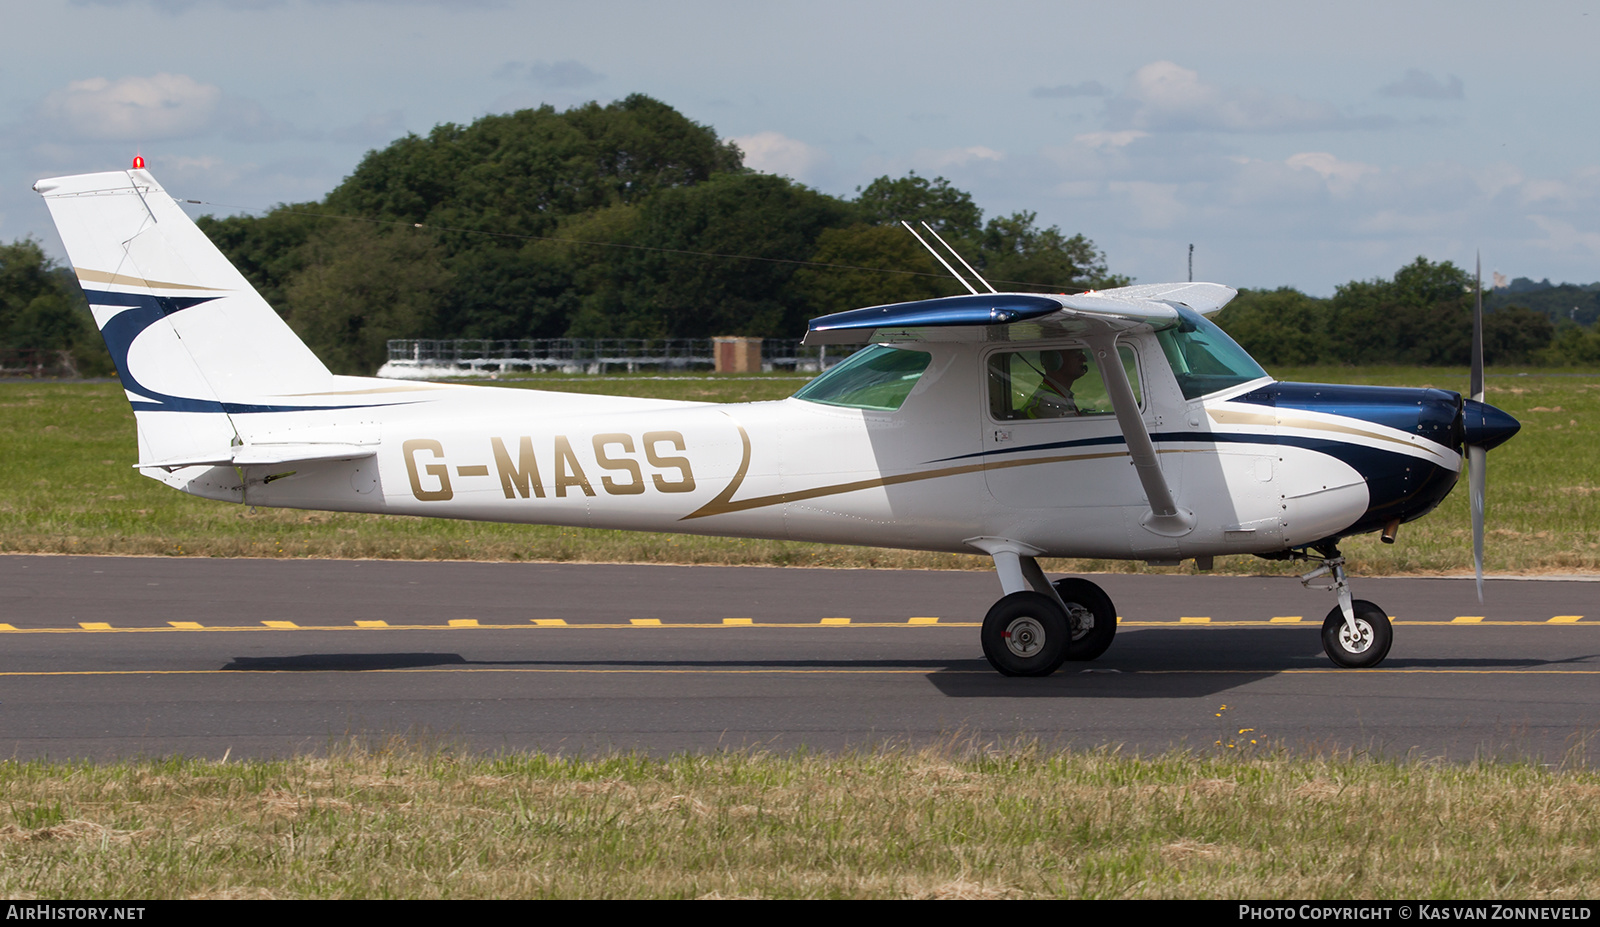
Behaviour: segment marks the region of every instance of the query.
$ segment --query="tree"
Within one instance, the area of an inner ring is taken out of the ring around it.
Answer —
[[[1525,307],[1511,305],[1484,314],[1484,352],[1486,365],[1497,364],[1530,363],[1539,352],[1551,345],[1556,330],[1548,316]]]
[[[411,134],[367,155],[353,173],[325,199],[334,212],[508,234],[544,235],[561,217],[621,203],[635,203],[659,190],[696,185],[717,173],[741,170],[741,155],[734,145],[720,141],[712,128],[692,122],[667,105],[637,94],[603,107],[594,102],[558,113],[552,106],[482,117],[470,125],[441,124],[424,137]],[[481,243],[477,238],[459,239],[448,235],[442,240],[451,252]]]
[[[899,218],[928,220],[967,258],[1011,277],[1055,289],[1122,282],[1106,272],[1104,256],[1085,238],[1037,228],[1032,213],[992,220],[987,230],[971,197],[942,178],[878,178],[853,203],[743,168],[739,149],[660,102],[638,94],[605,106],[593,103],[560,112],[550,107],[484,117],[468,125],[442,124],[424,136],[409,135],[367,155],[350,176],[321,203],[279,207],[262,218],[203,218],[200,225],[281,313],[345,370],[383,359],[368,342],[380,329],[401,337],[703,337],[720,333],[794,337],[811,317],[840,309],[961,292],[952,279],[894,223]],[[357,296],[390,292],[377,285],[386,280],[417,280],[432,301],[424,307],[408,296],[394,305],[355,306]],[[416,254],[398,244],[419,228],[425,229],[432,247]],[[401,262],[434,261],[435,275]],[[350,270],[358,277],[346,286],[330,275]],[[852,266],[855,270],[803,266],[808,262]]]
[[[370,225],[341,225],[315,234],[308,243],[307,264],[286,290],[289,323],[316,354],[336,373],[369,375],[387,360],[387,339],[411,337],[426,329],[434,306],[452,278],[440,259],[440,249],[427,232],[404,229],[383,232]]]
[[[306,244],[316,231],[340,220],[318,218],[322,208],[318,203],[281,204],[261,217],[235,216],[220,219],[209,215],[198,217],[196,224],[281,316],[288,312],[286,290],[295,275],[304,268],[307,257]]]
[[[1433,263],[1421,257],[1395,273],[1393,280],[1354,281],[1338,287],[1331,303],[1330,332],[1337,361],[1353,364],[1465,365],[1470,359],[1473,276],[1449,262]]]
[[[849,219],[848,205],[779,176],[750,173],[725,173],[694,186],[662,190],[639,205],[637,224],[621,243],[662,250],[615,250],[595,258],[594,271],[603,267],[610,284],[582,296],[584,325],[569,332],[581,337],[600,330],[599,320],[608,320],[615,337],[698,337],[737,335],[796,337],[809,317],[805,302],[791,282],[801,263],[811,258],[820,233]]]
[[[975,241],[981,230],[982,211],[973,202],[969,194],[954,187],[942,176],[929,181],[913,172],[895,180],[886,175],[859,189],[855,203],[860,208],[860,219],[868,224],[898,226],[902,220],[915,226],[924,220],[954,246]]]
[[[920,269],[928,259],[927,252],[901,228],[858,224],[843,228],[824,229],[809,260],[817,264],[840,265],[835,267],[804,267],[796,273],[794,283],[810,312],[819,315],[869,306],[918,300],[966,292],[940,269],[940,275],[915,275],[904,271]]]
[[[1019,212],[1005,217],[995,217],[988,222],[982,233],[978,264],[986,279],[999,288],[1019,287],[1057,290],[1116,287],[1129,283],[1129,277],[1109,274],[1104,254],[1084,235],[1065,236],[1057,226],[1039,230],[1034,212]]]
[[[107,375],[114,368],[99,336],[82,293],[72,272],[45,255],[38,242],[31,239],[21,239],[0,247],[0,347],[24,351],[69,352],[79,372],[88,375]]]

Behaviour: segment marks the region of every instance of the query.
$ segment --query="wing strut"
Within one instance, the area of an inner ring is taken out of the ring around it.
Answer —
[[[1178,507],[1165,478],[1116,347],[1116,334],[1106,333],[1086,338],[1096,355],[1102,378],[1110,396],[1117,419],[1137,473],[1151,508],[1150,513],[1141,519],[1141,524],[1152,533],[1167,537],[1179,537],[1187,534],[1195,527],[1196,519],[1192,512]]]

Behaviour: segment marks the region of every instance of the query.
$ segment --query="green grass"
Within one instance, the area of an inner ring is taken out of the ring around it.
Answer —
[[[1590,899],[1600,893],[1600,775],[1513,763],[1433,764],[1328,756],[1065,753],[1038,750],[885,750],[832,757],[739,752],[654,759],[633,755],[575,759],[539,754],[484,757],[400,744],[271,763],[165,759],[104,763],[0,762],[0,891],[6,898],[482,898],[535,897],[980,898],[1003,897],[1348,899]]]
[[[8,437],[0,468],[0,551],[160,555],[655,562],[864,567],[988,569],[988,558],[840,546],[344,514],[246,508],[185,496],[134,472],[135,443],[132,413],[115,383],[0,383],[0,429]],[[1600,373],[1562,377],[1534,371],[1527,376],[1491,375],[1487,398],[1524,422],[1522,433],[1490,455],[1488,565],[1490,572],[1593,572],[1600,567]],[[1465,489],[1457,489],[1433,515],[1403,527],[1397,545],[1380,545],[1375,536],[1351,539],[1344,549],[1363,575],[1470,571],[1470,527]],[[803,381],[794,377],[600,378],[552,375],[502,385],[712,401],[745,401],[786,397]],[[1275,370],[1280,379],[1466,388],[1465,371],[1406,368]],[[1172,571],[1115,561],[1058,561],[1046,565],[1054,571]],[[1297,568],[1246,557],[1218,559],[1218,572],[1274,572]]]

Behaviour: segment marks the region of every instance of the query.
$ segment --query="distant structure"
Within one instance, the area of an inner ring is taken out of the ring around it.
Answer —
[[[439,340],[395,339],[388,340],[388,361],[376,372],[378,377],[400,379],[490,378],[547,373],[585,374],[632,373],[648,371],[683,374],[690,371],[745,372],[793,371],[797,373],[817,373],[844,359],[854,350],[853,346],[802,346],[798,340],[724,337],[712,339],[539,339],[503,340],[463,339]]]
[[[1508,278],[1502,273],[1496,271],[1492,273],[1492,282],[1491,289],[1497,290],[1506,288],[1509,284]]]

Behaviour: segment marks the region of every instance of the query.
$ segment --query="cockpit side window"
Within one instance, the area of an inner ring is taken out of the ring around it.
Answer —
[[[857,352],[796,392],[793,398],[830,405],[876,411],[893,411],[900,408],[930,363],[930,353],[879,345],[873,345]]]
[[[1158,332],[1157,338],[1185,398],[1194,399],[1266,376],[1266,372],[1235,342],[1219,327],[1194,311],[1179,307],[1180,322],[1178,326]]]
[[[999,352],[989,356],[987,367],[991,415],[997,420],[1061,419],[1115,414],[1100,368],[1088,347],[1082,344],[1025,351]],[[1120,345],[1119,354],[1136,398],[1142,406],[1142,395],[1135,354],[1130,346]]]

